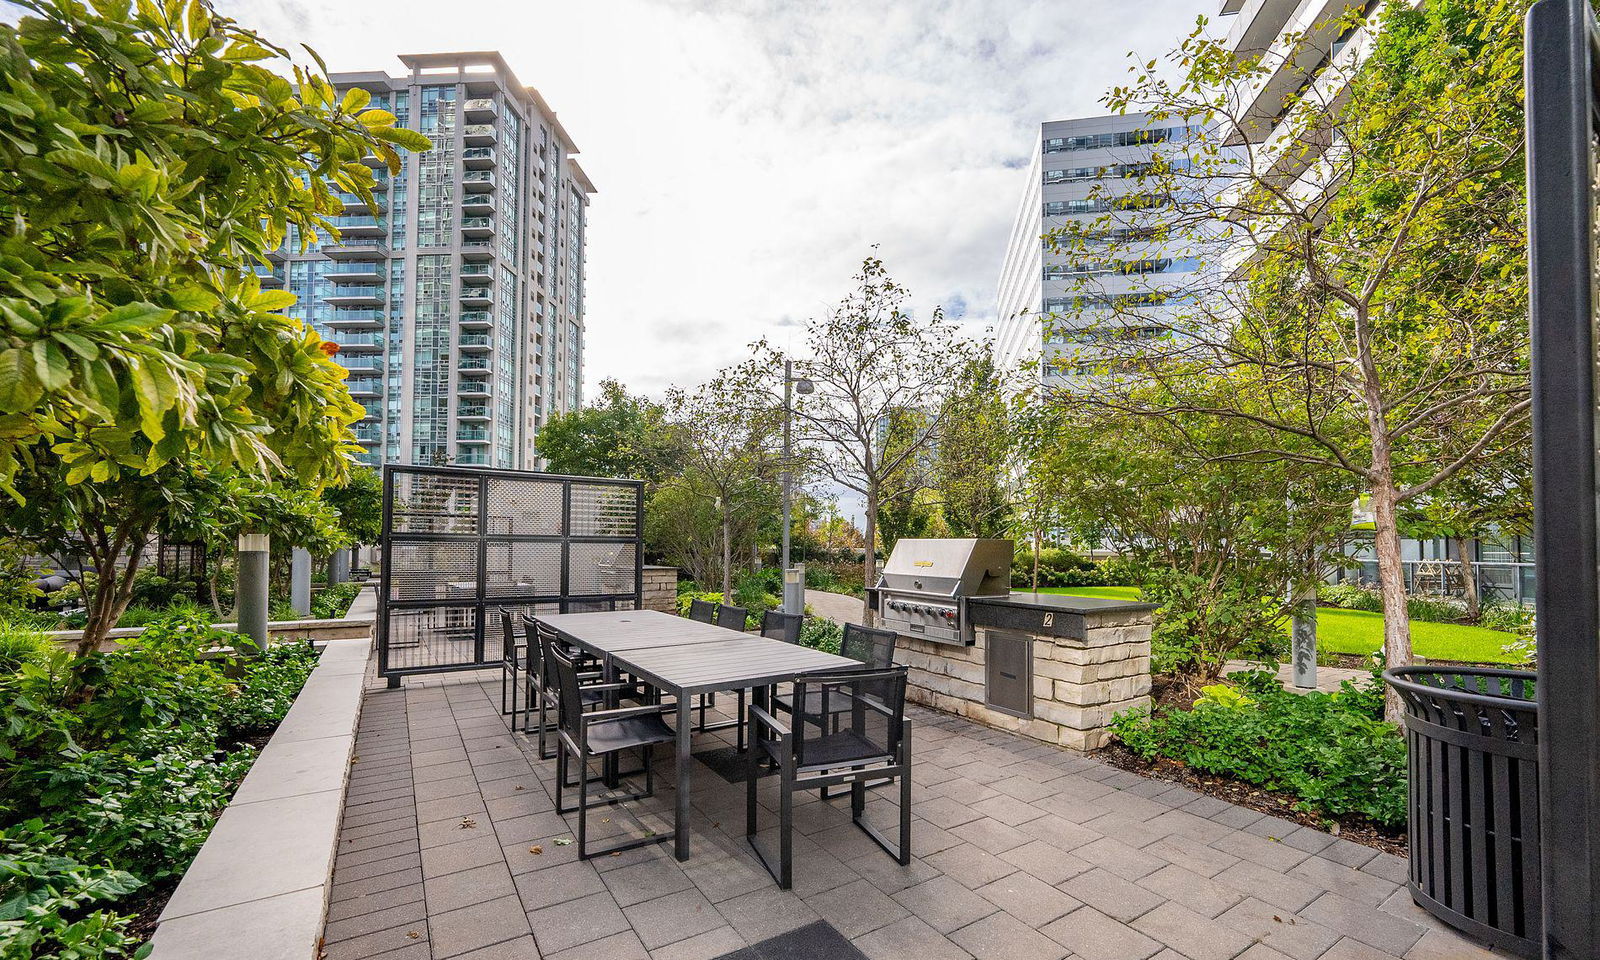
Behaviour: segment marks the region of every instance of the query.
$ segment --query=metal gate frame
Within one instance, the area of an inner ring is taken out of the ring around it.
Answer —
[[[388,464],[383,467],[382,560],[378,588],[378,611],[375,625],[379,675],[387,678],[389,687],[398,687],[403,676],[480,669],[500,663],[500,651],[487,642],[492,608],[553,606],[561,613],[569,612],[574,605],[631,602],[636,610],[643,605],[643,481],[584,477],[502,469]],[[427,610],[473,610],[471,657],[451,662],[397,667],[391,659],[392,619],[396,613]],[[470,595],[397,598],[394,593],[396,565],[405,545],[466,545],[474,554],[475,585]],[[471,489],[475,480],[474,514],[453,514],[457,521],[469,517],[471,530],[433,531],[397,530],[396,494],[398,478],[414,476],[463,481],[456,489]],[[519,482],[560,487],[560,513],[553,520],[553,533],[492,533],[489,488],[493,481]],[[487,551],[494,544],[560,544],[558,592],[516,592],[514,584],[497,584],[492,594]],[[626,591],[573,593],[574,544],[631,545],[633,556],[632,587]],[[632,498],[632,535],[574,534],[573,487],[627,490]]]
[[[1600,556],[1597,552],[1597,495],[1595,273],[1595,183],[1600,95],[1600,36],[1588,0],[1539,0],[1527,13],[1525,47],[1536,551],[1543,915],[1542,949],[1544,958],[1594,958],[1600,950],[1595,901],[1600,891]]]

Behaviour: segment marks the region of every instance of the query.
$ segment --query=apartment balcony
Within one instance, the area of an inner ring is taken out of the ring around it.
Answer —
[[[375,398],[382,395],[382,381],[378,379],[363,379],[361,380],[347,380],[346,384],[351,396],[358,399],[363,398]]]
[[[259,281],[260,285],[263,289],[282,288],[285,283],[285,270],[281,267],[269,268],[258,265],[254,271]]]
[[[327,322],[330,327],[343,330],[376,330],[382,328],[386,319],[383,311],[379,309],[336,309]]]
[[[491,146],[497,142],[497,132],[493,123],[469,123],[463,127],[463,143],[468,147]]]
[[[492,239],[495,234],[495,227],[492,217],[464,217],[461,222],[462,237],[470,239]]]
[[[266,256],[268,260],[274,263],[283,263],[286,259],[287,255],[286,244],[280,244],[277,248],[267,251]]]
[[[489,260],[494,256],[494,245],[492,240],[471,240],[462,242],[462,259],[466,261],[481,262]]]
[[[381,376],[383,369],[381,358],[373,356],[363,356],[349,359],[343,364],[350,377],[364,377]]]
[[[474,217],[481,216],[486,217],[492,215],[495,211],[495,205],[492,196],[485,194],[469,195],[462,200],[462,211],[464,215]]]
[[[488,352],[492,347],[491,337],[486,333],[462,333],[457,344],[463,352],[472,352],[481,353]]]
[[[454,460],[455,465],[470,466],[483,466],[488,464],[488,459],[487,454],[480,449],[469,451],[464,451],[458,454]]]
[[[340,337],[335,341],[339,349],[340,354],[360,354],[381,353],[385,347],[385,339],[382,334],[368,333],[355,333]]]
[[[492,323],[492,314],[487,310],[467,310],[460,313],[459,320],[460,326],[464,329],[480,330],[488,328]]]
[[[348,306],[366,306],[377,307],[385,304],[388,292],[381,286],[373,285],[335,284],[328,295],[322,298],[324,302],[337,307]]]
[[[387,170],[387,162],[373,151],[368,151],[360,158],[360,162],[376,170]]]
[[[485,263],[465,263],[461,268],[459,275],[464,284],[484,284],[493,282],[493,265]]]
[[[462,427],[457,429],[456,438],[457,442],[475,444],[486,444],[490,442],[489,431],[482,427],[471,428],[467,427]]]
[[[457,408],[457,419],[465,421],[485,421],[490,419],[490,411],[486,405],[464,405]]]
[[[346,233],[336,242],[320,246],[320,252],[334,260],[381,260],[386,261],[391,254],[386,241],[381,235],[356,237]]]
[[[340,239],[351,238],[381,238],[387,236],[388,227],[369,214],[358,216],[337,216],[329,219],[329,223],[338,230]]]
[[[335,263],[322,274],[336,283],[383,283],[388,277],[385,263],[373,261],[342,261]]]
[[[492,170],[496,165],[496,155],[493,147],[470,147],[463,150],[462,158],[463,164],[468,170]]]
[[[462,114],[465,121],[472,124],[491,122],[498,116],[498,106],[492,98],[472,98],[464,101],[462,105]]]
[[[467,193],[492,193],[496,186],[495,174],[491,171],[485,170],[471,170],[464,175],[462,180],[463,190]]]
[[[463,309],[484,309],[493,306],[493,288],[483,287],[481,288],[469,288],[462,290],[459,296],[459,302]]]
[[[456,393],[460,398],[487,398],[490,394],[490,382],[486,379],[463,379],[458,382]]]
[[[387,212],[387,202],[381,197],[374,194],[373,203],[369,204],[358,195],[350,192],[339,192],[334,195],[342,204],[344,215],[381,215]]]

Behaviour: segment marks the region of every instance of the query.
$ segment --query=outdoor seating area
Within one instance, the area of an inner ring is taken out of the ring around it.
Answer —
[[[1337,960],[1495,957],[1412,905],[1402,858],[1111,766],[1096,759],[917,706],[907,708],[909,776],[894,784],[821,791],[807,776],[799,737],[785,749],[771,735],[791,714],[766,710],[749,736],[759,757],[784,763],[747,785],[732,726],[701,732],[696,698],[687,752],[656,747],[652,794],[586,810],[586,829],[555,759],[541,759],[537,733],[502,709],[498,677],[483,671],[410,680],[395,690],[370,675],[333,875],[324,947],[327,959],[466,957],[625,958],[803,957],[938,958],[1321,958]],[[615,631],[610,664],[631,683],[677,677],[661,647],[648,656]],[[779,885],[745,837],[752,812],[763,851],[779,851],[785,810],[792,829],[790,887]],[[734,698],[724,695],[706,709],[711,728],[733,721]],[[573,628],[596,613],[548,617],[564,635],[604,635]],[[827,688],[778,689],[803,703],[834,696]],[[718,646],[746,651],[751,638],[694,644],[697,659]],[[583,671],[557,648],[567,689]],[[669,621],[668,615],[618,610],[616,618]],[[675,681],[691,694],[721,680]],[[852,702],[896,698],[856,688]],[[606,656],[592,638],[588,648],[604,673]],[[595,766],[593,788],[605,788],[606,769]],[[671,626],[721,630],[684,619]],[[684,716],[674,704],[664,727]]]

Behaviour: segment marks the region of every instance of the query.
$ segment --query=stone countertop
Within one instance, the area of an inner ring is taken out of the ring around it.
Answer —
[[[981,603],[1020,607],[1042,607],[1082,614],[1149,611],[1157,609],[1159,605],[1149,602],[1014,591],[1007,597],[973,597],[968,603]]]

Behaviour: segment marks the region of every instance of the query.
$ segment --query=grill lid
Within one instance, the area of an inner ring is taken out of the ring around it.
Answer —
[[[904,539],[897,542],[885,566],[877,586],[881,589],[946,597],[1005,596],[1010,593],[1010,570],[1014,549],[1013,541],[1006,539]]]

